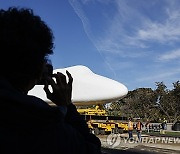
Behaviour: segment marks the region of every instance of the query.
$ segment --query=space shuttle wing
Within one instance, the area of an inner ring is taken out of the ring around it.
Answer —
[[[128,91],[127,87],[121,83],[111,79],[98,75],[94,73],[88,68],[84,66],[80,65],[78,66],[74,66],[61,69],[57,69],[52,72],[55,73],[60,72],[66,75],[66,70],[68,70],[71,74],[73,78],[72,93],[72,100],[73,104],[78,105],[86,105],[103,104],[118,100],[122,98],[127,95]],[[36,85],[33,89],[29,91],[28,95],[33,95],[42,99],[45,101],[50,103],[51,101],[47,98],[42,85]]]

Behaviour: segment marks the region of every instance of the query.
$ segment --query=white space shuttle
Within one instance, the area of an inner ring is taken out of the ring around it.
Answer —
[[[76,106],[81,105],[87,105],[104,104],[112,102],[120,99],[127,95],[128,91],[127,87],[121,83],[103,76],[98,75],[94,73],[88,68],[86,66],[78,65],[79,66],[74,66],[61,69],[57,69],[53,70],[53,74],[54,73],[60,72],[66,75],[66,70],[68,70],[72,76],[73,77],[72,94],[72,103],[76,105]],[[47,98],[45,93],[43,89],[44,85],[36,85],[33,89],[29,91],[28,95],[33,95],[42,99],[48,103],[52,102]]]

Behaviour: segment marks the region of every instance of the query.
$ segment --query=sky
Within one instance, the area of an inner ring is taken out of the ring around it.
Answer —
[[[156,85],[155,82],[164,82],[169,90],[172,88],[172,83],[180,80],[180,0],[0,0],[0,9],[6,9],[13,6],[24,7],[33,9],[35,14],[40,16],[52,30],[54,35],[54,54],[50,58],[55,69],[68,67],[76,65],[83,65],[89,68],[95,73],[104,76],[122,83],[130,90],[143,87],[155,89]]]

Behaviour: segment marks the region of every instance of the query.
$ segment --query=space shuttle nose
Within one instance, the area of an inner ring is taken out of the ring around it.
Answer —
[[[84,66],[78,65],[80,66],[67,67],[69,68],[62,69],[58,69],[53,72],[61,72],[64,74],[65,74],[65,70],[68,70],[71,74],[73,78],[73,87],[72,100],[74,104],[84,105],[93,104],[100,104],[107,103],[111,101],[120,99],[126,95],[127,95],[128,91],[127,87],[121,83],[103,76],[98,75],[94,73],[88,68]]]
[[[128,93],[128,88],[124,85],[123,84],[121,89],[122,93],[122,96],[126,96]]]
[[[107,103],[118,100],[122,98],[127,95],[128,91],[127,87],[123,84],[114,80],[98,75],[94,73],[88,68],[84,66],[78,65],[80,66],[74,66],[61,69],[57,69],[52,72],[55,73],[60,72],[66,75],[66,70],[71,73],[71,74],[73,78],[72,93],[72,102],[76,105],[85,105],[102,104]],[[49,102],[51,101],[46,98],[46,94],[43,90],[43,86],[35,86],[35,88],[30,91],[29,94],[32,95],[39,97],[45,101]]]

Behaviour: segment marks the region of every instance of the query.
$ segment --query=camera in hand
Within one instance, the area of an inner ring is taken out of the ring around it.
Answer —
[[[42,74],[41,78],[37,83],[37,85],[44,85],[46,82],[47,77],[52,77],[53,72],[53,68],[52,64],[48,63],[47,63],[44,68]]]

